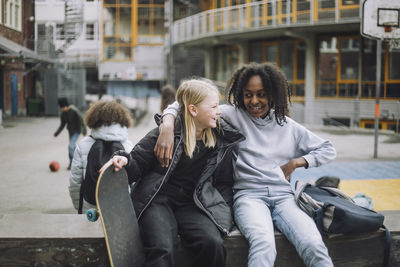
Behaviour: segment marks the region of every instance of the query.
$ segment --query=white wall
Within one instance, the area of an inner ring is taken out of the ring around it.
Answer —
[[[98,27],[99,23],[99,9],[102,4],[98,0],[93,2],[85,2],[83,13],[83,23],[81,26],[81,33],[77,40],[70,45],[66,50],[66,59],[70,61],[89,61],[95,63],[97,62],[98,52],[100,43],[99,38],[99,31]],[[63,40],[56,40],[56,24],[63,24],[65,19],[64,12],[64,1],[50,0],[43,1],[35,1],[35,24],[41,24],[52,25],[54,30],[54,37],[53,41],[56,49],[60,48],[66,42]],[[95,40],[86,40],[86,23],[91,23],[95,24]]]
[[[163,80],[165,75],[164,74],[164,63],[165,59],[162,46],[138,46],[134,48],[133,55],[133,62],[119,62],[105,61],[99,63],[99,79],[104,79],[104,74],[109,74],[110,80]]]

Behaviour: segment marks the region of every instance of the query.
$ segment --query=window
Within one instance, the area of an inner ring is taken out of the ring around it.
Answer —
[[[279,48],[280,49],[279,56],[279,64],[281,69],[284,73],[286,77],[289,82],[292,82],[294,78],[294,68],[293,66],[294,62],[293,57],[294,47],[294,43],[290,41],[285,41],[287,42],[281,42]]]
[[[5,6],[4,4],[5,10],[5,19],[4,24],[9,27],[20,31],[22,30],[22,25],[21,0],[5,0]]]
[[[292,96],[304,97],[305,69],[305,50],[306,46],[305,43],[299,40],[284,40],[286,41],[272,42],[265,41],[257,42],[253,42],[249,44],[249,62],[257,62],[259,63],[268,62],[276,64],[284,73],[289,83],[292,92]]]
[[[305,78],[305,66],[306,48],[306,44],[303,42],[298,42],[297,49],[297,70],[296,68],[297,74],[297,79],[302,80],[306,79]]]
[[[56,24],[56,40],[65,40],[64,24]]]
[[[257,42],[252,44],[251,43],[249,52],[250,54],[250,60],[248,61],[253,62],[261,63],[263,62],[262,53],[262,44],[261,42]]]
[[[336,96],[336,88],[338,56],[337,38],[333,36],[334,37],[323,37],[318,40],[318,44],[319,50],[317,65],[317,96]]]
[[[357,36],[321,36],[318,41],[319,50],[318,50],[317,73],[317,89],[316,96],[327,97],[354,97],[358,96],[359,63],[360,47],[360,38]]]
[[[239,61],[239,52],[237,47],[231,46],[224,46],[215,49],[215,61],[216,72],[215,70],[216,76],[216,80],[224,82],[228,81],[232,74],[237,70]]]
[[[133,12],[132,9],[132,1],[128,0],[104,0],[103,17],[103,59],[107,60],[130,61],[132,58],[132,48],[134,44],[133,36],[132,21]],[[95,31],[94,24],[86,24],[86,38],[92,41],[95,37]]]
[[[245,4],[246,2],[246,0],[213,0],[213,4],[214,8],[220,8],[225,7],[238,5]]]
[[[360,40],[357,38],[344,38],[340,40],[341,62],[341,80],[354,80],[358,79],[358,71],[359,73],[358,64],[358,60],[360,48]]]
[[[46,34],[46,28],[45,24],[38,24],[37,27],[37,35],[38,39],[40,39],[45,38]]]
[[[400,58],[400,49],[398,48],[392,48],[394,49],[389,49],[389,79],[398,80],[400,80],[400,64],[399,66]]]
[[[164,15],[164,0],[138,0],[138,18],[137,22],[138,28],[138,43],[144,44],[145,43],[163,43],[164,41],[165,30],[164,23],[165,20]]]
[[[86,40],[95,40],[95,25],[92,23],[87,23],[86,26]]]
[[[400,59],[399,54],[400,50],[396,49],[390,49],[389,45],[382,43],[381,68],[381,73],[380,96],[383,98],[400,98],[400,72],[398,64],[395,62]],[[376,41],[371,39],[363,38],[362,47],[362,87],[361,96],[364,98],[375,98],[376,84]]]
[[[375,98],[376,94],[376,52],[377,48],[376,41],[366,38],[361,38],[358,36],[322,36],[318,38],[317,74],[317,80],[316,85],[317,89],[316,96],[331,97],[349,97],[353,98],[359,95],[363,98]],[[384,99],[393,98],[400,98],[400,68],[398,63],[400,59],[400,49],[391,49],[388,43],[383,43],[382,47],[381,64],[381,70],[380,97]],[[361,79],[361,86],[358,84]],[[359,87],[361,87],[361,92],[359,92]]]
[[[388,44],[387,49],[389,50],[388,57],[388,80],[386,86],[386,97],[393,97],[400,98],[400,68],[399,64],[400,56],[400,49],[398,48],[391,48]]]
[[[360,37],[341,37],[339,43],[340,41],[340,75],[338,85],[339,92],[339,96],[344,97],[354,97],[358,95],[358,89],[359,67],[360,41]]]

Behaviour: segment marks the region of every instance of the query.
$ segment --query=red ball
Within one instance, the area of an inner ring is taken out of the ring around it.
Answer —
[[[55,161],[51,161],[49,165],[50,170],[53,172],[55,172],[59,170],[60,166],[59,162]]]

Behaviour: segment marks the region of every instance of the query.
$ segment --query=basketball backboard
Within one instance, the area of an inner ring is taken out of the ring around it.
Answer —
[[[376,39],[385,40],[396,39],[400,39],[400,0],[365,0],[362,5],[361,16],[361,34],[366,37]]]

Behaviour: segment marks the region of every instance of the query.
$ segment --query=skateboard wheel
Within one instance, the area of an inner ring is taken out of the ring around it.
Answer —
[[[97,221],[97,220],[99,216],[99,214],[97,210],[95,209],[90,209],[86,212],[86,216],[89,221],[93,222]]]

